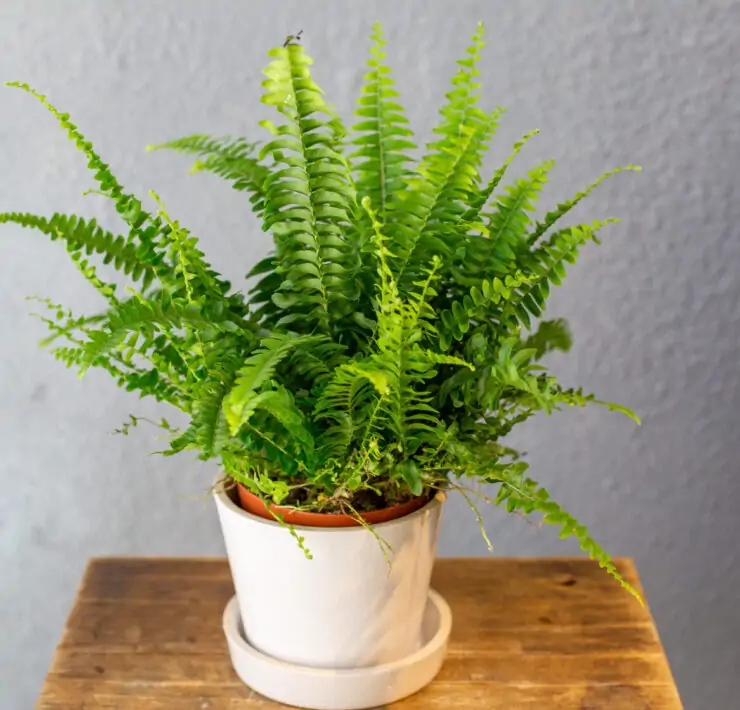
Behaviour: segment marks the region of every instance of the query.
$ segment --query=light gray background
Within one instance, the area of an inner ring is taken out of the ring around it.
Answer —
[[[4,2],[0,3],[0,79],[26,79],[71,113],[125,185],[143,195],[154,186],[175,215],[199,234],[215,265],[236,280],[269,248],[241,196],[209,176],[188,176],[186,161],[174,155],[144,153],[144,144],[197,131],[261,136],[260,73],[267,49],[301,27],[316,62],[315,76],[346,117],[359,90],[371,21],[384,21],[396,76],[413,125],[427,138],[454,64],[478,20],[486,20],[488,41],[483,61],[488,100],[510,107],[487,169],[504,156],[515,137],[537,126],[543,129],[519,161],[519,171],[547,156],[559,161],[545,205],[567,197],[607,167],[632,162],[646,166],[643,175],[620,175],[597,192],[578,217],[622,216],[622,225],[609,230],[602,247],[588,247],[564,287],[553,294],[550,313],[569,317],[577,336],[573,356],[550,360],[562,379],[634,407],[645,419],[640,430],[618,415],[593,410],[568,412],[528,424],[514,437],[557,498],[585,521],[610,552],[635,556],[687,709],[735,707],[740,687],[740,600],[738,436],[740,283],[739,115],[740,7],[729,0],[681,2],[362,2],[195,2]],[[214,511],[203,495],[212,471],[188,459],[155,458],[156,431],[143,429],[127,438],[108,435],[129,413],[154,414],[156,407],[117,390],[104,374],[93,372],[82,382],[34,345],[43,333],[23,296],[37,293],[89,311],[100,304],[57,245],[38,234],[7,226],[0,237],[0,330],[2,334],[0,495],[0,706],[5,710],[31,708],[88,556],[110,554],[221,555],[222,545]],[[23,93],[0,90],[0,210],[73,211],[116,223],[101,198],[80,196],[92,184],[83,160],[44,110]],[[576,548],[497,510],[488,510],[486,521],[498,555],[572,554]],[[486,555],[474,521],[462,501],[451,502],[439,548],[443,555]]]

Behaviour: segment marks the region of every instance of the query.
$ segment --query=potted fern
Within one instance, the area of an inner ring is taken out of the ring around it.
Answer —
[[[213,271],[190,231],[170,216],[154,192],[151,208],[125,190],[71,120],[24,83],[9,84],[29,92],[51,111],[87,159],[103,194],[112,200],[125,228],[119,236],[77,216],[1,213],[0,221],[34,228],[65,243],[72,261],[109,305],[99,316],[81,318],[50,302],[49,339],[56,357],[71,368],[104,367],[122,387],[173,406],[188,416],[188,427],[177,431],[162,419],[170,439],[165,456],[192,449],[218,465],[217,502],[237,593],[236,607],[250,648],[265,657],[301,668],[352,670],[392,665],[417,654],[429,603],[429,581],[440,513],[446,492],[460,489],[475,509],[470,483],[496,487],[495,503],[510,512],[539,513],[564,536],[575,535],[583,549],[628,590],[636,594],[582,524],[552,500],[546,490],[526,475],[528,465],[501,442],[514,426],[538,413],[594,403],[638,419],[630,410],[560,384],[539,362],[549,350],[570,348],[570,336],[563,320],[541,320],[551,286],[558,285],[582,248],[614,219],[555,229],[555,224],[605,178],[633,166],[613,170],[535,222],[531,214],[554,163],[546,161],[503,190],[500,186],[510,164],[536,131],[524,136],[492,177],[478,172],[502,114],[479,107],[478,67],[483,41],[479,26],[455,75],[432,141],[418,160],[410,156],[418,149],[386,67],[381,28],[376,24],[355,125],[348,131],[311,77],[309,57],[294,36],[270,53],[262,101],[276,109],[278,121],[261,123],[269,136],[261,146],[246,140],[195,135],[158,146],[197,156],[196,168],[216,174],[243,193],[274,239],[274,252],[251,269],[254,286],[246,294]],[[344,707],[383,703],[416,689],[438,670],[441,650],[412,682],[380,695],[344,698]],[[331,707],[298,684],[286,696],[285,681],[261,682],[244,672],[259,690],[300,705]],[[130,289],[123,293],[100,275],[91,255],[130,278]]]

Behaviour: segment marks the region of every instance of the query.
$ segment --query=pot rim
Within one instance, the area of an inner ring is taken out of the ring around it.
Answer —
[[[228,512],[258,524],[280,528],[284,528],[287,526],[274,520],[269,520],[245,511],[235,503],[223,488],[218,488],[214,493],[217,505]],[[392,526],[401,524],[423,514],[435,507],[440,507],[446,498],[445,492],[438,491],[425,505],[409,514],[386,522],[369,524],[374,529],[386,529]],[[296,525],[291,525],[294,529],[301,532],[334,534],[341,533],[349,534],[353,533],[366,532],[365,526],[360,525],[349,527],[327,527]],[[223,477],[219,476],[216,483],[221,481]]]
[[[272,504],[268,508],[260,498],[241,483],[237,481],[237,495],[241,509],[268,520],[276,519],[270,513],[282,515],[284,520],[288,524],[310,527],[354,527],[363,524],[351,515],[347,514],[336,514],[299,510],[295,510],[287,506]],[[369,525],[376,525],[409,515],[424,506],[430,499],[430,494],[424,496],[418,496],[401,503],[396,503],[374,511],[358,513],[360,517]]]

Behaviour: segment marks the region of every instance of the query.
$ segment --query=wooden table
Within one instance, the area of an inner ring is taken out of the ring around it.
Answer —
[[[433,586],[446,597],[453,611],[453,628],[447,660],[436,680],[422,692],[393,706],[399,710],[679,710],[682,706],[650,614],[591,562],[583,559],[475,559],[439,559],[434,570]],[[226,562],[222,560],[125,558],[91,560],[41,694],[37,710],[241,710],[282,708],[244,687],[231,669],[221,628],[222,608],[234,591]],[[619,560],[619,570],[638,590],[641,586],[631,560]]]

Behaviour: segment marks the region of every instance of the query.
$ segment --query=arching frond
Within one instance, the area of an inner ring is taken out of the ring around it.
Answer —
[[[526,327],[530,327],[530,316],[539,317],[543,312],[552,285],[560,285],[565,275],[565,263],[575,263],[581,246],[590,241],[598,241],[597,232],[607,224],[619,222],[614,218],[559,230],[544,244],[527,256],[525,264],[532,274],[527,283],[519,288],[504,310],[503,321],[512,316]]]
[[[543,514],[543,520],[546,524],[557,525],[560,529],[559,537],[563,538],[575,536],[584,552],[642,603],[639,592],[632,587],[617,570],[610,557],[596,542],[590,535],[586,527],[551,499],[550,494],[535,481],[525,476],[528,464],[521,462],[503,466],[499,466],[492,470],[485,480],[499,486],[496,503],[505,507],[507,511],[527,514],[538,512]]]
[[[639,172],[642,170],[640,166],[629,165],[625,167],[618,167],[605,173],[583,190],[579,192],[571,199],[557,205],[556,209],[548,212],[545,216],[544,219],[537,223],[536,227],[528,237],[527,242],[529,246],[533,245],[562,217],[566,214],[585,198],[604,181],[616,174],[627,171]]]
[[[99,226],[94,219],[87,221],[81,217],[56,213],[49,218],[26,213],[0,213],[0,223],[14,223],[27,228],[33,228],[49,236],[52,240],[63,239],[71,249],[84,251],[88,255],[95,253],[102,256],[104,264],[109,264],[135,281],[141,281],[141,286],[144,291],[157,276],[151,265],[140,260],[134,245],[126,242],[124,236],[117,236]]]
[[[191,169],[191,173],[209,172],[230,182],[235,190],[248,192],[254,213],[260,214],[264,207],[264,183],[269,173],[269,169],[253,157],[258,144],[248,142],[245,138],[213,137],[207,134],[195,134],[160,144],[147,146],[147,151],[156,151],[166,149],[189,155],[198,157]]]

